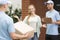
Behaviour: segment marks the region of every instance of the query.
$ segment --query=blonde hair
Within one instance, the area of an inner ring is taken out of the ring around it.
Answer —
[[[28,15],[27,22],[28,26],[29,25],[29,21],[28,21],[31,15],[31,13],[29,13]],[[32,4],[27,7],[29,8],[31,6],[35,7],[34,8],[36,7]]]

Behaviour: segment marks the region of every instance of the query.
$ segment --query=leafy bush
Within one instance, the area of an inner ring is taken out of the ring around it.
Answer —
[[[17,7],[13,12],[12,14],[12,10],[13,10],[11,5],[9,8],[9,11],[6,11],[6,14],[10,16],[12,18],[13,18],[14,23],[15,23],[19,20],[13,16],[18,16],[19,19],[21,16],[21,9],[18,10]]]

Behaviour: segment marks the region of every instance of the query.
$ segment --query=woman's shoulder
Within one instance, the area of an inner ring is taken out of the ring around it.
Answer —
[[[27,18],[28,18],[28,14],[27,16],[24,17]]]
[[[40,18],[40,16],[38,15],[35,16],[38,18]]]

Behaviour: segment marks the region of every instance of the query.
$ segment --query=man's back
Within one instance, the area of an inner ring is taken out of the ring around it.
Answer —
[[[13,20],[3,12],[0,12],[0,40],[12,40],[10,36],[10,32],[15,32],[14,28],[13,27]]]

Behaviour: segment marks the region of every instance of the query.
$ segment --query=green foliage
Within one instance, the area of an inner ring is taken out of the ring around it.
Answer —
[[[13,18],[15,24],[18,20],[18,19],[14,17],[14,15],[18,16],[20,19],[21,15],[21,9],[18,10],[17,7],[13,12],[12,14],[12,10],[13,10],[11,5],[9,8],[9,11],[6,11],[6,14],[10,16],[12,18]]]

